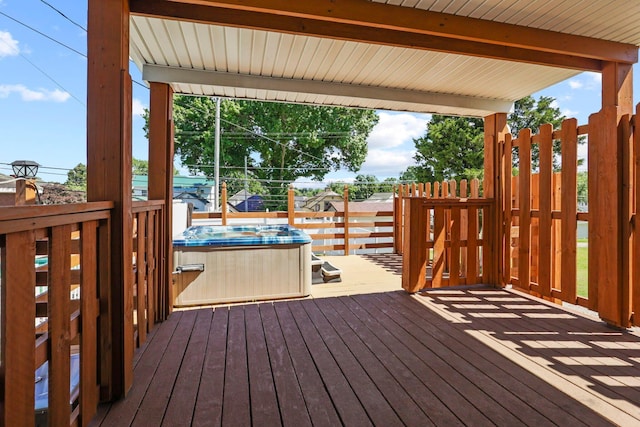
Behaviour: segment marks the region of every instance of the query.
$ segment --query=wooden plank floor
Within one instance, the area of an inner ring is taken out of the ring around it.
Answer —
[[[632,333],[615,330],[593,320],[507,290],[470,288],[451,290],[440,290],[412,296],[401,291],[393,292],[224,307],[175,312],[169,320],[158,326],[136,357],[134,385],[127,398],[102,408],[91,424],[103,426],[245,426],[334,426],[338,425],[485,426],[573,426],[640,425],[640,339]]]

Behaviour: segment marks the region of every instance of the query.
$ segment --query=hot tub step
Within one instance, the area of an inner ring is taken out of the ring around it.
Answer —
[[[332,283],[341,282],[341,270],[333,265],[327,261],[325,261],[322,266],[321,270],[324,283]]]

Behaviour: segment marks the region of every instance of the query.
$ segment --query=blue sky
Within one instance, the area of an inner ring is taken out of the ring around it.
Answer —
[[[86,53],[86,32],[78,26],[86,27],[86,1],[68,0],[0,0],[0,173],[11,174],[8,164],[15,160],[35,160],[43,166],[38,175],[44,180],[65,182],[67,170],[80,163],[86,163],[86,58],[81,55]],[[360,173],[377,175],[380,179],[395,177],[413,162],[413,139],[424,134],[429,115],[387,112],[378,112],[381,121],[369,137],[369,154]],[[589,115],[600,107],[600,74],[584,73],[536,94],[554,97],[564,115],[577,118],[580,124],[586,123]],[[147,144],[143,131],[142,108],[148,106],[149,91],[134,83],[133,158],[147,159]],[[356,174],[337,172],[329,175],[326,179],[351,179]],[[131,63],[131,73],[134,81],[142,82],[139,71]],[[53,41],[16,22],[11,17],[58,41]],[[640,86],[634,83],[635,103],[639,100]],[[637,82],[640,76],[636,65],[634,70]]]

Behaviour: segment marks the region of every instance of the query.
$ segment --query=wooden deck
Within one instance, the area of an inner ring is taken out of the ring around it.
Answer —
[[[411,296],[402,291],[212,308],[176,312],[155,330],[136,357],[134,385],[126,399],[102,408],[92,424],[104,426],[146,425],[150,426],[277,425],[298,426],[374,425],[383,426],[406,425],[537,426],[554,425],[569,426],[640,425],[640,338],[631,333],[610,329],[601,323],[506,290],[471,288],[437,291]]]

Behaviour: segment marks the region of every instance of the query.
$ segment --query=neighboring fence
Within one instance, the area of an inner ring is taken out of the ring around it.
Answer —
[[[464,179],[459,185],[454,181],[420,184],[402,185],[397,188],[395,232],[397,237],[396,241],[397,249],[402,248],[403,258],[403,288],[409,292],[415,292],[423,288],[465,285],[481,283],[486,273],[482,260],[487,256],[484,252],[485,242],[482,236],[491,215],[492,199],[479,198],[479,180],[472,180],[469,186]]]
[[[40,369],[48,375],[48,421],[49,425],[86,425],[95,412],[99,398],[100,385],[108,382],[109,366],[101,365],[102,356],[109,345],[109,331],[108,315],[101,311],[103,302],[108,300],[109,290],[108,275],[110,209],[114,206],[110,201],[73,205],[9,208],[0,209],[0,233],[2,302],[2,375],[4,425],[26,426],[35,424],[34,372],[46,363],[48,368]],[[79,358],[79,382],[70,391],[70,384],[74,384],[71,367],[78,365],[71,360]],[[36,286],[41,291],[36,297]]]
[[[315,212],[295,210],[294,201],[294,190],[291,186],[288,191],[288,211],[270,212],[229,212],[225,210],[221,212],[193,213],[193,220],[219,220],[222,225],[228,225],[238,221],[249,221],[262,222],[269,221],[286,223],[305,230],[312,239],[312,251],[319,253],[340,253],[346,255],[357,251],[380,250],[391,252],[394,247],[394,219],[393,204],[389,205],[391,209],[386,211],[354,211],[355,202],[348,202],[348,188],[344,189],[342,201],[342,211],[329,211]],[[227,197],[226,186],[223,182],[221,190],[221,206],[226,206]]]

